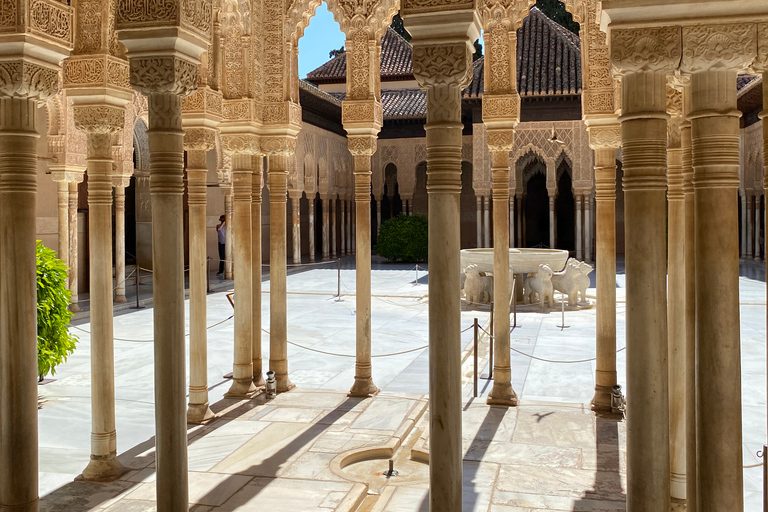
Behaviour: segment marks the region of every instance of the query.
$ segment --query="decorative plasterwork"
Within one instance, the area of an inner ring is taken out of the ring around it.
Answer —
[[[145,58],[132,58],[130,62],[130,80],[133,87],[144,94],[157,93],[168,93],[185,96],[197,90],[197,65],[186,60],[175,57],[147,57]]]
[[[741,130],[740,131],[740,163],[739,170],[741,186],[747,193],[752,193],[763,190],[764,172],[764,149],[762,127],[762,123],[755,123]]]
[[[471,80],[471,60],[472,56],[466,44],[451,44],[449,45],[415,45],[413,53],[413,72],[421,88],[425,88],[444,85],[456,86],[463,90]]]
[[[132,97],[133,93],[130,82],[128,61],[123,59],[104,54],[100,55],[74,56],[64,60],[63,65],[63,88],[74,89],[69,94],[86,94],[88,89],[110,89],[112,94],[123,97],[126,102]],[[81,92],[82,88],[86,90]]]
[[[216,130],[209,128],[193,128],[189,129],[185,129],[184,140],[184,149],[188,151],[207,151],[214,148],[216,143]]]
[[[670,73],[678,68],[682,56],[681,27],[647,27],[640,29],[615,29],[611,31],[611,62],[615,73],[620,75],[627,72],[649,71]]]
[[[116,12],[116,29],[121,30],[154,29],[165,27],[176,27],[196,35],[204,40],[210,39],[212,26],[212,0],[159,0],[155,1],[137,0],[118,0]]]
[[[683,51],[682,69],[687,72],[694,72],[713,68],[734,69],[743,69],[752,63],[756,56],[757,50],[757,26],[753,24],[736,23],[731,24],[682,27]]]
[[[88,133],[105,134],[111,134],[116,133],[124,128],[125,120],[125,109],[118,107],[102,105],[100,106],[74,106],[74,117],[75,127]]]
[[[618,123],[613,125],[603,126],[591,126],[587,128],[589,135],[589,144],[592,149],[607,148],[617,148],[621,146],[621,128]]]
[[[768,71],[768,22],[757,23],[757,54],[754,65],[757,70],[764,71]]]
[[[58,88],[58,72],[55,68],[45,67],[21,59],[17,60],[0,62],[0,97],[13,97],[34,98],[45,100],[57,92]],[[4,44],[1,38],[0,44]]]

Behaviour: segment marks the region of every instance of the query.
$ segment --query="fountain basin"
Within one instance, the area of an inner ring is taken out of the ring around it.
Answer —
[[[570,253],[566,250],[535,248],[509,248],[509,267],[511,273],[520,274],[537,272],[540,264],[546,264],[555,272],[563,271]],[[460,254],[461,268],[465,270],[468,265],[475,264],[479,272],[493,273],[494,248],[490,248],[462,249]]]

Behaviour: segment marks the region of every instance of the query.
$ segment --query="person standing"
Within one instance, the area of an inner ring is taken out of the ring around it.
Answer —
[[[219,223],[216,227],[218,240],[218,249],[220,260],[219,268],[218,270],[217,275],[221,275],[224,273],[226,254],[225,248],[226,246],[226,219],[225,215],[220,215]]]

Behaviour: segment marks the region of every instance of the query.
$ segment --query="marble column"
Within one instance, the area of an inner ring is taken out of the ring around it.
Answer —
[[[326,261],[330,259],[329,229],[330,207],[330,200],[326,197],[322,197],[322,243],[323,261]]]
[[[741,201],[741,245],[740,243],[741,251],[741,257],[746,259],[747,255],[747,249],[748,241],[747,232],[748,234],[747,227],[748,221],[747,206],[748,200],[746,194],[742,191],[740,191]]]
[[[332,197],[329,203],[329,210],[331,217],[330,225],[331,229],[331,256],[334,260],[337,256],[337,230],[336,213],[338,208],[336,198]]]
[[[413,36],[414,75],[427,96],[426,146],[428,167],[427,184],[429,219],[429,336],[430,462],[429,467],[430,479],[429,510],[433,512],[460,512],[462,508],[462,440],[461,347],[461,308],[459,295],[460,283],[460,213],[462,128],[460,107],[461,92],[471,79],[471,42],[479,37],[480,27],[476,25],[477,15],[460,30],[456,28],[451,34],[464,34],[429,44],[419,43],[420,37],[434,37],[439,30],[431,31],[430,16],[409,17],[406,13],[407,27]],[[436,67],[436,59],[444,64]],[[441,13],[431,16],[440,17]]]
[[[376,202],[376,223],[377,235],[380,233],[382,220],[381,217],[381,204],[382,198],[378,198]]]
[[[69,205],[69,182],[64,179],[57,181],[58,215],[58,258],[63,261],[66,266],[69,267],[69,227],[68,223],[69,219],[68,209]]]
[[[69,247],[69,285],[71,293],[71,302],[70,309],[73,313],[82,311],[78,304],[79,299],[78,292],[79,285],[78,280],[78,270],[79,266],[78,257],[78,206],[79,202],[78,193],[78,187],[79,181],[69,182],[69,207],[68,211]]]
[[[592,262],[592,232],[591,209],[592,195],[588,193],[585,197],[584,206],[584,260],[588,262]]]
[[[690,88],[686,86],[683,90],[683,121],[681,125],[682,166],[683,176],[683,189],[685,205],[684,277],[685,281],[685,300],[686,399],[685,407],[686,413],[686,506],[688,512],[698,511],[697,505],[696,414],[696,328],[695,267],[695,203],[694,199],[691,122],[686,118],[690,110]]]
[[[258,388],[264,387],[265,383],[263,372],[262,339],[262,266],[263,262],[262,249],[262,192],[264,181],[264,156],[255,154],[252,158],[252,170],[251,234],[252,296],[252,311],[251,315],[252,325],[252,353],[253,383]]]
[[[354,232],[354,227],[356,216],[353,210],[351,201],[348,201],[348,209],[347,236],[347,244],[348,252],[350,255],[355,253]]]
[[[668,257],[668,289],[667,314],[668,336],[668,351],[670,459],[671,463],[670,486],[671,497],[682,500],[686,498],[686,386],[687,382],[686,375],[685,292],[685,199],[683,191],[683,177],[682,148],[678,146],[668,148],[668,170],[667,174],[668,190]],[[671,138],[669,146],[674,146]]]
[[[347,219],[346,200],[340,199],[341,218],[340,221],[341,222],[340,229],[341,246],[340,253],[342,256],[347,255],[347,250],[346,246],[347,236],[346,225]]]
[[[115,265],[115,280],[114,303],[123,303],[127,302],[126,295],[126,287],[125,278],[126,274],[125,259],[125,189],[130,178],[121,176],[114,178],[114,203],[115,225],[115,253],[114,257]]]
[[[738,241],[734,234],[738,228],[737,200],[739,157],[739,123],[740,113],[737,109],[735,68],[709,68],[709,58],[694,61],[691,79],[691,102],[692,146],[694,176],[696,287],[696,344],[698,497],[697,501],[700,512],[743,511],[742,431],[741,412],[741,371],[738,269]],[[696,65],[707,66],[701,70],[695,70]],[[760,231],[756,224],[756,239]]]
[[[292,260],[293,264],[297,265],[301,264],[301,226],[300,222],[301,218],[300,201],[300,192],[289,194],[291,200],[292,222],[292,250],[293,248]]]
[[[209,406],[207,351],[207,237],[206,229],[207,219],[207,176],[206,145],[199,146],[187,146],[187,191],[189,214],[189,324],[190,331],[189,340],[190,349],[189,362],[190,373],[189,380],[189,399],[187,411],[187,423],[198,424],[204,423],[215,417]]]
[[[747,215],[746,219],[747,229],[747,249],[746,258],[750,259],[754,257],[754,225],[753,204],[754,204],[752,196],[747,196]]]
[[[640,70],[630,67],[630,71],[622,73],[622,115],[620,119],[622,132],[625,210],[626,298],[627,395],[631,408],[627,418],[627,511],[668,511],[670,504],[670,472],[666,300],[666,150],[667,146],[666,69]],[[636,55],[619,45],[615,55]],[[667,65],[667,58],[661,58],[653,66]],[[649,30],[648,38],[662,37]],[[615,31],[612,35],[614,44],[619,37]],[[626,63],[632,67],[636,61]]]
[[[617,384],[616,353],[616,232],[615,207],[616,179],[616,147],[609,145],[598,145],[594,146],[595,158],[596,239],[596,353],[595,392],[592,402],[593,409],[600,411],[610,411],[612,388]],[[615,146],[620,143],[618,127],[602,129],[612,131]],[[598,139],[594,133],[600,129],[590,127],[590,139]]]
[[[256,388],[253,382],[252,347],[252,254],[251,241],[252,159],[250,154],[235,153],[232,158],[233,164],[233,175],[234,237],[234,289],[237,297],[234,306],[234,344],[233,377],[231,386],[225,395],[226,398],[250,398],[255,394]]]
[[[371,236],[370,230],[371,222],[370,216],[371,164],[372,148],[375,149],[376,138],[373,136],[364,138],[368,151],[360,155],[353,152],[354,158],[355,208],[356,234],[358,249],[356,253],[356,314],[356,357],[354,383],[348,396],[364,397],[371,396],[379,391],[372,380],[371,349]],[[355,139],[350,137],[350,147]]]
[[[38,414],[36,298],[36,236],[37,148],[37,101],[25,98],[10,98],[3,95],[0,99],[0,215],[4,222],[0,223],[0,293],[0,370],[0,416],[3,420],[0,447],[0,510],[17,512],[38,512]]]
[[[523,206],[522,195],[520,195],[516,201],[519,209],[519,213],[517,216],[517,231],[518,247],[524,247],[525,241],[523,234]]]
[[[514,195],[510,195],[509,202],[509,236],[508,234],[510,248],[515,246],[515,200]]]
[[[225,205],[225,224],[226,228],[225,237],[225,267],[224,278],[228,280],[233,280],[234,262],[234,243],[235,237],[234,214],[232,184],[225,186],[221,186],[224,193]]]
[[[556,248],[555,227],[555,191],[549,191],[549,240],[550,248],[552,249]]]
[[[575,227],[576,249],[576,259],[580,260],[584,260],[584,255],[582,249],[582,220],[583,198],[582,194],[578,193],[576,196]]]
[[[761,195],[757,194],[754,198],[754,214],[755,219],[754,224],[754,260],[759,262],[760,258],[760,235],[761,227],[760,216],[761,210]]]
[[[477,206],[476,222],[477,230],[477,247],[479,248],[483,247],[483,242],[482,219],[483,214],[482,207],[482,203],[483,201],[482,196],[478,195],[476,198]]]
[[[314,264],[315,260],[315,199],[313,193],[312,196],[309,200],[308,225],[308,233],[309,255],[309,262]]]
[[[492,159],[492,178],[494,245],[494,284],[493,288],[494,312],[494,339],[493,386],[486,401],[490,405],[516,406],[518,402],[517,396],[511,385],[510,332],[510,317],[509,310],[511,287],[509,260],[509,151],[509,147],[494,147],[490,145]],[[489,133],[509,141],[511,148],[514,133],[513,129],[493,130],[488,127]]]
[[[286,266],[287,250],[286,214],[287,192],[287,155],[270,155],[268,161],[269,196],[270,204],[270,354],[269,367],[275,374],[278,392],[288,391],[294,387],[288,376],[287,345],[287,291],[286,286],[287,270]]]
[[[126,470],[117,459],[115,405],[114,370],[112,249],[112,135],[123,127],[125,113],[123,109],[101,106],[97,108],[75,106],[74,111],[75,125],[87,133],[87,160],[89,223],[90,311],[91,325],[91,454],[89,463],[81,475],[84,480],[107,481],[115,479]]]
[[[484,236],[483,247],[491,247],[490,234],[490,211],[489,213],[490,205],[490,197],[484,197],[484,222],[483,220]]]

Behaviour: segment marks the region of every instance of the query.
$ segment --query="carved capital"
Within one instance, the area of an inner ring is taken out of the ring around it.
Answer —
[[[377,137],[374,135],[348,135],[348,148],[353,157],[363,156],[370,157],[375,153],[377,146]]]
[[[494,121],[509,122],[514,122],[516,125],[520,118],[520,98],[518,94],[495,95],[491,94],[484,94],[482,100],[482,114],[483,120],[486,125],[493,125]]]
[[[634,29],[616,29],[611,32],[611,62],[614,73],[621,75],[627,73],[642,71],[663,72],[671,74],[679,65],[682,54],[681,35],[681,27],[675,26],[671,27],[649,27]]]
[[[752,63],[756,56],[757,50],[757,33],[755,24],[739,23],[730,24],[683,27],[683,52],[682,69],[687,72],[694,72],[706,70],[713,68],[738,69],[743,69]]]
[[[261,121],[266,125],[281,125],[294,127],[298,130],[302,125],[301,109],[300,104],[290,101],[267,104],[261,109]]]
[[[217,119],[221,119],[223,112],[223,100],[221,92],[213,90],[209,87],[205,86],[199,88],[192,93],[182,99],[182,112],[185,114],[205,114],[214,116]]]
[[[169,93],[184,97],[197,89],[197,64],[175,56],[158,56],[152,57],[130,58],[130,82],[135,89],[145,94],[160,93]]]
[[[760,71],[768,71],[768,22],[767,22],[757,24],[757,56],[755,60],[755,68]]]
[[[126,189],[130,184],[131,175],[112,175],[112,186],[116,188],[121,187]]]
[[[357,124],[362,124],[367,126],[376,127],[380,129],[383,124],[383,106],[378,100],[344,100],[342,103],[342,123],[345,127]]]
[[[73,183],[78,183],[82,182],[84,177],[85,169],[77,169],[67,168],[57,169],[51,168],[51,175],[52,181],[56,182]]]
[[[125,122],[125,112],[124,108],[104,105],[98,106],[79,106],[75,105],[73,110],[75,127],[89,134],[111,134],[119,132],[123,129]]]
[[[63,87],[68,90],[68,96],[88,94],[88,89],[110,89],[113,94],[123,97],[126,102],[131,100],[133,93],[131,87],[129,75],[129,64],[127,60],[107,55],[89,55],[71,57],[63,61]]]
[[[589,140],[589,147],[596,150],[606,148],[615,149],[621,147],[622,143],[621,132],[621,128],[619,124],[591,126],[588,126]]]
[[[486,130],[487,145],[490,151],[495,153],[500,152],[511,152],[514,148],[514,129],[492,129],[490,128]]]
[[[0,97],[30,98],[43,100],[55,94],[58,89],[58,73],[56,69],[42,66],[21,59],[17,60],[0,62]]]
[[[222,133],[220,137],[221,141],[222,147],[226,152],[234,154],[246,154],[251,155],[260,153],[261,147],[258,135],[250,133]]]
[[[185,130],[184,139],[184,149],[188,151],[207,151],[215,147],[216,137],[216,130],[211,128],[192,128]]]
[[[260,145],[261,151],[264,155],[271,156],[289,156],[295,152],[296,140],[296,136],[284,135],[267,135],[261,137]]]
[[[456,86],[460,89],[464,89],[472,79],[472,55],[467,45],[463,43],[456,44],[434,45],[423,45],[415,44],[413,51],[413,72],[421,88],[440,86]]]
[[[158,29],[175,28],[206,41],[210,39],[212,31],[213,10],[212,0],[155,0],[151,1],[139,0],[117,0],[115,22],[117,30],[136,30],[137,32],[141,29],[148,33],[162,31]]]

